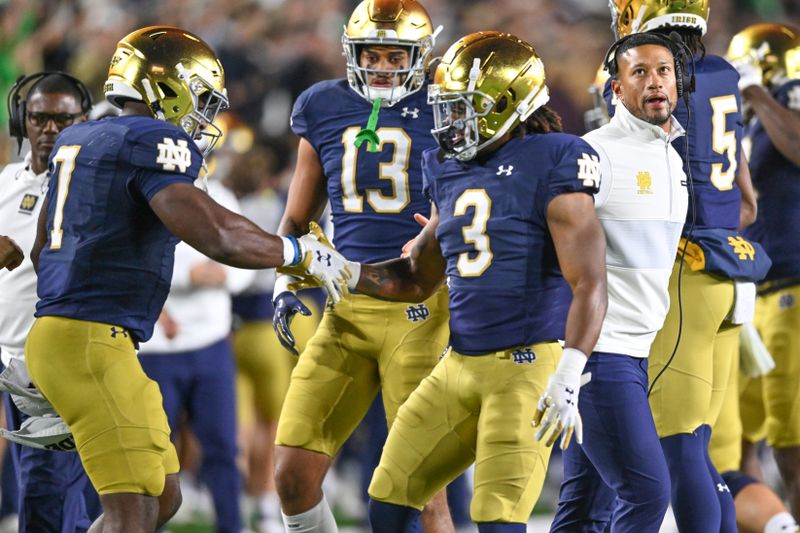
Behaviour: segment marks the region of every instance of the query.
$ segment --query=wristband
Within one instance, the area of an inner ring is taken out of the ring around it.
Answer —
[[[580,376],[583,372],[588,357],[580,350],[573,348],[564,348],[562,354],[561,358],[556,369],[556,374],[576,376]]]
[[[283,244],[283,266],[293,266],[299,263],[301,259],[300,248],[297,239],[293,236],[290,235],[285,237],[281,237]]]

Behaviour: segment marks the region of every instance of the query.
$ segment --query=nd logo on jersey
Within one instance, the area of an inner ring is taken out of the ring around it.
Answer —
[[[586,187],[599,188],[601,172],[600,162],[598,156],[583,153],[581,158],[577,160],[577,162],[579,169],[577,178],[582,181],[582,184]]]
[[[163,140],[164,142],[157,145],[159,151],[156,163],[161,164],[164,170],[173,171],[177,168],[184,174],[191,165],[191,152],[188,147],[187,141],[183,139],[177,140],[177,144],[170,138],[165,137]]]
[[[734,237],[729,235],[728,242],[733,248],[733,253],[738,255],[738,258],[743,261],[747,259],[754,260],[755,252],[754,246],[741,236]]]

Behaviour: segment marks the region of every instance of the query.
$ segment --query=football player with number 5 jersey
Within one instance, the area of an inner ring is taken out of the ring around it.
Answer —
[[[316,221],[330,200],[334,244],[348,259],[373,263],[398,257],[404,244],[419,233],[413,213],[430,214],[430,202],[422,195],[421,154],[436,143],[430,133],[433,123],[430,107],[426,105],[427,69],[436,33],[423,6],[414,0],[364,0],[353,10],[342,39],[347,65],[347,78],[316,83],[299,96],[292,111],[291,128],[300,138],[298,158],[279,234],[300,235],[312,219]],[[276,442],[276,482],[287,530],[329,532],[337,529],[320,485],[338,450],[363,418],[380,388],[389,427],[393,422],[398,408],[437,362],[447,343],[447,293],[441,290],[416,305],[389,303],[358,293],[326,309],[318,329],[301,354],[291,379],[278,424]],[[274,290],[276,333],[283,344],[296,353],[289,323],[297,312],[309,313],[289,287],[292,277],[279,275]],[[421,517],[427,530],[443,531],[434,524],[441,519],[444,530],[451,530],[443,493]]]
[[[110,65],[105,91],[108,100],[122,108],[122,116],[70,126],[57,138],[50,157],[51,179],[31,256],[38,274],[36,319],[24,348],[31,379],[72,430],[78,452],[91,482],[98,491],[104,512],[95,525],[123,531],[152,531],[173,515],[181,501],[176,472],[179,466],[157,384],[145,375],[136,357],[136,346],[150,337],[169,290],[176,244],[179,238],[215,260],[236,267],[258,269],[297,264],[335,290],[349,275],[340,256],[313,233],[297,239],[280,238],[263,232],[254,224],[222,207],[194,185],[205,156],[221,132],[212,123],[219,111],[227,107],[222,66],[213,51],[202,40],[183,30],[171,27],[148,27],[133,32],[119,41]]]
[[[599,165],[596,152],[582,139],[561,133],[560,118],[544,106],[548,99],[542,61],[530,45],[506,33],[480,32],[463,37],[446,51],[429,89],[429,101],[434,107],[435,135],[440,147],[427,150],[422,158],[425,189],[434,205],[430,222],[417,239],[408,257],[370,265],[352,266],[349,270],[360,273],[358,290],[387,300],[420,302],[431,296],[447,281],[450,298],[450,346],[440,362],[400,408],[369,487],[371,524],[374,532],[403,532],[434,494],[474,462],[476,466],[471,514],[481,532],[522,532],[542,488],[551,446],[563,429],[563,447],[574,433],[579,442],[582,438],[576,398],[586,357],[595,345],[606,306],[604,239],[590,196],[598,187]],[[567,339],[564,353],[557,339]],[[539,432],[530,426],[537,420]]]

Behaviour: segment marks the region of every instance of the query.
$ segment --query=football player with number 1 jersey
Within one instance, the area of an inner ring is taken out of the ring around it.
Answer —
[[[72,430],[78,452],[89,477],[100,496],[104,512],[98,522],[126,531],[152,531],[175,513],[181,499],[176,475],[179,467],[157,383],[146,377],[136,357],[136,346],[150,337],[169,290],[175,247],[179,237],[214,260],[239,267],[255,269],[302,263],[306,271],[334,289],[349,277],[340,256],[313,233],[298,239],[280,238],[262,231],[250,221],[223,208],[193,184],[206,154],[220,134],[212,123],[219,110],[227,107],[222,66],[213,51],[199,37],[173,27],[147,27],[131,33],[119,42],[110,65],[105,91],[108,100],[122,108],[122,116],[73,125],[58,136],[50,157],[51,179],[31,256],[38,274],[36,318],[24,350],[31,379]]]
[[[595,345],[606,306],[604,242],[591,197],[599,182],[597,153],[583,140],[560,132],[560,118],[544,106],[548,99],[542,61],[530,45],[507,33],[481,32],[464,37],[446,51],[429,89],[429,102],[434,106],[435,135],[440,146],[423,153],[424,188],[434,204],[430,221],[416,241],[409,257],[360,267],[358,290],[384,299],[419,302],[433,295],[446,280],[450,298],[450,347],[436,367],[400,408],[370,485],[370,521],[374,532],[399,532],[405,529],[432,496],[474,462],[476,466],[471,515],[481,532],[522,532],[542,488],[551,446],[563,429],[565,446],[574,431],[578,442],[582,437],[576,399],[587,354]],[[567,339],[563,353],[557,339]],[[540,423],[536,434],[531,420]]]

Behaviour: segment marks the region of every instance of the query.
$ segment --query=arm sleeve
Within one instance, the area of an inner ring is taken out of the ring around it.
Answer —
[[[290,126],[293,132],[298,136],[307,138],[310,127],[308,115],[308,110],[310,98],[309,92],[307,89],[298,97],[294,104],[290,118]]]
[[[595,208],[600,207],[605,204],[609,196],[613,182],[613,174],[609,156],[599,143],[594,140],[586,140],[589,145],[596,151],[600,159],[600,182],[598,191],[595,194]]]
[[[198,176],[203,162],[203,157],[193,140],[181,130],[164,128],[147,130],[129,140],[129,159],[132,166],[137,169],[130,178],[129,187],[137,191],[149,202],[154,195],[166,186],[176,183],[192,184]]]

